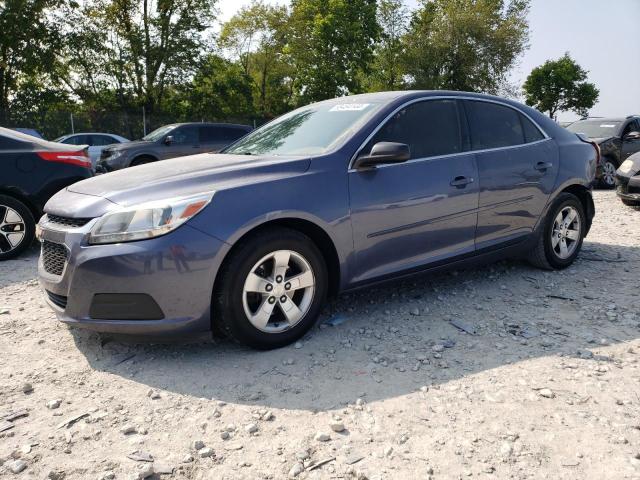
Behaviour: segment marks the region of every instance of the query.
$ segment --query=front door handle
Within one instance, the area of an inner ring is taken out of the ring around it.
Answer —
[[[535,166],[534,168],[539,171],[543,171],[543,172],[551,168],[552,168],[553,164],[549,162],[538,162]]]
[[[474,181],[474,179],[463,176],[456,176],[450,183],[451,186],[458,188],[463,188]]]

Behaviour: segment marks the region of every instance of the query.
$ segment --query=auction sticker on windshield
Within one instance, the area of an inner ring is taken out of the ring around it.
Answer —
[[[365,103],[351,103],[347,104],[339,104],[332,107],[329,111],[332,112],[356,111],[361,111],[366,109],[371,104]]]

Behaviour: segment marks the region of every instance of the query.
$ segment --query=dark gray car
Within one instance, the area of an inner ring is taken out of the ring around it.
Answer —
[[[507,99],[470,93],[425,91],[377,93],[336,99],[302,107],[254,131],[221,154],[206,154],[147,165],[77,183],[52,198],[40,223],[41,257],[38,276],[49,302],[63,322],[99,331],[155,335],[199,334],[217,329],[239,342],[261,349],[283,346],[301,337],[314,325],[327,295],[406,275],[513,257],[525,258],[543,269],[561,269],[573,264],[595,214],[590,188],[597,164],[597,148],[535,110]]]
[[[245,125],[210,123],[184,123],[167,125],[159,128],[142,138],[141,140],[113,145],[104,149],[95,170],[102,173],[161,160],[207,152],[218,152],[245,135],[253,129]]]

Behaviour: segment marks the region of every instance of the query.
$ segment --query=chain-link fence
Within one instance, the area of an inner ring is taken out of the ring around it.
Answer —
[[[44,112],[34,112],[21,115],[19,119],[10,119],[5,126],[9,128],[27,128],[36,130],[46,139],[52,140],[66,134],[86,132],[96,132],[117,134],[132,140],[141,138],[146,134],[164,125],[181,122],[208,122],[235,123],[248,125],[255,127],[262,125],[267,120],[262,118],[181,118],[176,115],[164,112],[147,112],[143,108],[117,111],[84,111],[52,110]]]

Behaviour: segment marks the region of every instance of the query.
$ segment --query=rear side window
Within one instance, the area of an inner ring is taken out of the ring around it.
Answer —
[[[427,100],[422,102],[410,105],[395,114],[374,136],[365,149],[365,153],[370,152],[373,145],[379,142],[390,142],[403,143],[409,145],[412,159],[458,153],[462,151],[461,129],[458,108],[458,103],[454,100]]]
[[[9,150],[24,149],[27,144],[18,140],[0,135],[0,150]]]
[[[89,145],[94,146],[104,146],[109,145],[114,143],[118,143],[114,138],[107,135],[91,135]]]
[[[467,101],[466,104],[471,133],[472,149],[479,150],[513,146],[520,145],[525,143],[525,137],[522,124],[519,113],[514,109],[494,103],[475,101]]]

